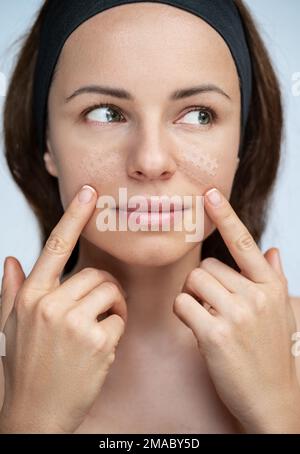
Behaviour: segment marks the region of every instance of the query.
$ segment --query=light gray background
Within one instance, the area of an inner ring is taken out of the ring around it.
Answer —
[[[300,83],[296,91],[292,76],[300,72],[300,41],[299,32],[300,4],[299,0],[247,0],[246,2],[255,16],[261,34],[269,50],[282,87],[285,112],[285,140],[283,144],[283,157],[280,173],[274,193],[271,213],[268,226],[263,237],[262,246],[263,253],[271,246],[280,248],[285,272],[289,282],[290,295],[300,296],[300,216],[299,212],[300,174]],[[0,118],[1,122],[0,153],[0,191],[1,211],[0,234],[0,277],[3,272],[3,261],[8,254],[18,258],[22,264],[25,274],[29,273],[40,252],[39,235],[37,222],[23,195],[13,181],[7,169],[3,155],[2,134],[2,111],[5,88],[5,79],[9,78],[18,46],[10,47],[14,40],[25,32],[31,24],[41,0],[0,0],[0,77]]]

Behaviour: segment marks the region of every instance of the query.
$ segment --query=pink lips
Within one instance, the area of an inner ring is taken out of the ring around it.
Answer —
[[[126,206],[124,207],[116,207],[117,213],[122,212],[126,215],[128,221],[133,212],[139,213],[136,218],[136,222],[141,225],[146,225],[150,228],[155,225],[161,228],[163,224],[168,225],[173,225],[175,218],[175,212],[184,213],[186,209],[191,207],[180,206],[182,205],[174,206],[174,203],[164,204],[165,206],[161,203],[154,203],[152,202],[153,206],[151,208],[151,201],[148,199],[148,211],[146,211],[139,206],[138,208],[134,208]]]
[[[183,206],[179,203],[177,207],[173,202],[169,203],[166,202],[164,203],[160,201],[159,203],[147,198],[146,201],[148,204],[148,213],[153,213],[157,212],[162,213],[166,212],[167,213],[171,213],[175,211],[182,211],[186,208],[190,208],[190,206]],[[129,205],[123,206],[117,206],[116,209],[122,211],[126,211],[127,213],[136,212],[146,213],[147,211],[141,207],[139,203],[137,203],[138,207],[134,208],[127,206]]]
[[[151,207],[148,203],[148,211],[143,210],[145,209],[137,208],[125,207],[125,209],[117,207],[117,209],[119,209],[122,211],[127,211],[128,213],[135,212],[139,212],[143,213],[147,212],[149,213],[160,212],[158,213],[167,212],[173,212],[175,211],[174,206],[170,205],[170,207],[165,208],[161,206],[161,203],[158,207],[156,206]],[[180,210],[175,210],[177,211],[181,211],[182,209],[181,207]]]

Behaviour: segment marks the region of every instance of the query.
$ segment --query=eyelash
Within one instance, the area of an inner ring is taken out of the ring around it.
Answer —
[[[208,105],[204,106],[200,106],[192,105],[194,106],[190,106],[188,111],[184,114],[184,116],[189,113],[195,111],[204,111],[208,112],[211,118],[211,125],[212,125],[217,121],[218,117],[217,113],[215,111],[212,107]],[[116,111],[121,116],[123,116],[118,107],[113,105],[114,104],[106,103],[100,103],[98,104],[92,105],[92,106],[82,112],[80,116],[85,120],[86,116],[92,111],[99,108],[103,107],[107,107],[112,109]],[[202,126],[206,126],[208,125],[204,125]]]

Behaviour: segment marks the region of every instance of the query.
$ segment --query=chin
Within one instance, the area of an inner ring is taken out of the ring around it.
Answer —
[[[158,232],[154,232],[125,233],[117,232],[107,232],[102,234],[101,241],[94,241],[88,238],[91,242],[103,252],[129,265],[137,265],[142,266],[157,267],[169,265],[179,260],[200,243],[193,242],[186,242],[185,237],[183,233]]]

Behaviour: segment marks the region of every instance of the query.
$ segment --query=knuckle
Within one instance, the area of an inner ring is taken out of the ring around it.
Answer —
[[[90,267],[84,267],[80,272],[80,273],[88,278],[93,278],[98,279],[100,280],[103,276],[103,272],[100,270],[96,268]]]
[[[241,328],[246,324],[249,319],[249,313],[246,309],[246,308],[240,305],[236,307],[232,314],[232,322],[235,327],[239,327]]]
[[[181,303],[185,301],[187,298],[187,293],[183,292],[178,294],[177,294],[174,300],[173,308],[173,312],[176,311],[174,312],[180,313],[181,309]]]
[[[107,271],[102,269],[101,270],[99,269],[95,269],[99,272],[99,276],[104,279],[110,281],[114,281],[115,279],[115,278],[112,274]]]
[[[97,329],[97,331],[92,333],[91,337],[90,335],[90,339],[91,347],[97,352],[101,352],[105,353],[108,343],[108,335],[105,330],[101,329]]]
[[[189,274],[186,281],[187,286],[189,287],[193,286],[194,282],[197,281],[206,275],[205,271],[199,267],[195,268],[189,273]]]
[[[65,322],[67,331],[73,334],[76,333],[78,333],[82,326],[82,318],[78,312],[74,310],[70,310],[65,316]]]
[[[36,307],[37,312],[41,318],[41,319],[47,323],[51,323],[55,320],[56,316],[56,312],[55,309],[51,303],[49,299],[50,298],[46,296],[42,298],[41,298],[38,303]]]
[[[113,299],[119,299],[120,295],[120,291],[118,286],[113,282],[109,281],[105,281],[101,286],[103,289],[103,287],[108,290],[111,295],[112,295]]]
[[[212,330],[211,331],[209,335],[208,334],[209,341],[212,345],[217,347],[219,348],[225,345],[228,341],[231,335],[231,331],[228,325],[222,324],[220,323]]]
[[[263,316],[266,315],[267,310],[267,306],[268,307],[266,303],[262,301],[255,301],[254,308],[254,313],[259,316]]]
[[[112,365],[115,360],[115,351],[111,351],[108,355],[107,357],[107,361],[108,365]]]
[[[261,289],[257,289],[255,293],[255,308],[258,313],[264,313],[267,307],[267,298],[265,292]]]
[[[114,314],[110,315],[110,318],[115,320],[116,324],[119,325],[120,325],[122,334],[124,333],[126,326],[126,324],[124,320],[120,315],[113,313]]]
[[[212,257],[209,257],[205,258],[205,259],[201,261],[200,266],[201,267],[206,268],[207,264],[209,268],[210,264],[211,265],[215,264],[217,261],[218,260]]]
[[[186,298],[186,293],[182,292],[182,293],[177,294],[174,300],[174,303],[178,303],[180,305],[182,301],[184,301]]]
[[[243,232],[236,240],[235,242],[235,246],[240,250],[242,251],[249,250],[253,248],[255,244],[255,242],[253,238],[249,232]]]
[[[46,242],[45,246],[45,250],[49,253],[55,255],[61,255],[69,252],[70,251],[70,247],[68,243],[59,235],[55,232],[52,232]]]
[[[120,321],[119,319],[120,328],[121,327],[118,340],[117,342],[119,342],[122,336],[124,335],[126,327],[126,324],[122,317],[119,317]]]
[[[124,319],[120,316],[117,314],[115,314],[117,318],[119,324],[121,325],[122,333],[123,334],[126,328],[126,323]]]

